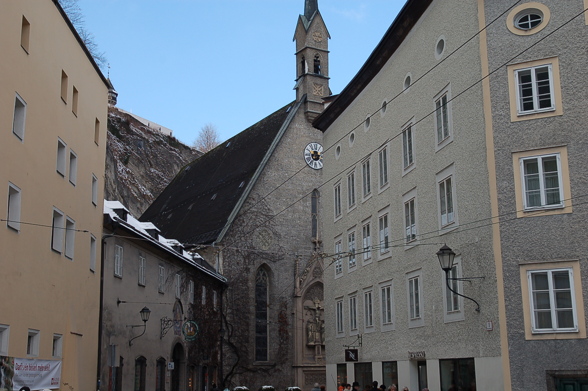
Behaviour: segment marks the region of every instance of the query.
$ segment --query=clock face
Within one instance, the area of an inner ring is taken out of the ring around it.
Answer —
[[[312,142],[308,144],[305,148],[304,153],[304,158],[307,164],[312,168],[317,170],[323,168],[323,163],[322,158],[323,148],[321,144]]]

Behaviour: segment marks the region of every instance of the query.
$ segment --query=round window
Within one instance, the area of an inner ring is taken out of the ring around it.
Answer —
[[[404,90],[407,90],[411,85],[411,74],[407,75],[404,81],[404,85],[403,86]]]
[[[522,13],[517,16],[514,21],[515,27],[521,30],[527,31],[532,29],[540,25],[543,21],[543,14],[539,10],[531,9],[530,10],[526,10]]]
[[[340,156],[341,152],[341,147],[340,145],[336,147],[336,151],[335,153],[337,160]]]
[[[365,130],[369,129],[371,122],[371,118],[372,117],[368,116],[365,121],[364,126],[365,126]]]
[[[349,144],[351,147],[354,143],[355,138],[355,134],[353,133],[351,133],[349,137]]]

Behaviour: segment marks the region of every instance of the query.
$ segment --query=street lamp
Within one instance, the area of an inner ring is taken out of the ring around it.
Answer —
[[[129,340],[129,346],[132,346],[132,341],[140,337],[145,334],[146,330],[146,323],[149,319],[151,311],[148,307],[144,307],[139,313],[140,313],[141,319],[143,321],[143,325],[132,325],[130,326],[131,328],[140,327],[142,326],[144,329],[142,333],[134,337]]]
[[[455,252],[449,247],[445,243],[436,254],[438,258],[441,268],[445,272],[446,278],[446,285],[449,290],[455,294],[459,296],[463,297],[472,301],[478,306],[474,311],[480,312],[480,307],[479,303],[475,300],[460,293],[453,290],[449,284],[449,280],[469,280],[477,278],[485,278],[483,277],[461,278],[453,278],[449,277],[449,274],[452,269],[455,256]]]

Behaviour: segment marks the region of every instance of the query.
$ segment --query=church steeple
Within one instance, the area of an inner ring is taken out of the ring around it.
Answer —
[[[297,101],[302,100],[306,95],[305,110],[310,121],[323,111],[323,98],[330,95],[329,82],[328,40],[330,36],[323,19],[318,8],[318,0],[305,0],[304,14],[299,16],[294,39],[296,43],[296,83],[295,88]]]

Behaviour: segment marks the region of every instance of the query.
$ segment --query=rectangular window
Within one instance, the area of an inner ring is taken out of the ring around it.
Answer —
[[[352,295],[349,299],[350,321],[350,330],[353,331],[357,331],[357,297]]]
[[[76,233],[75,225],[75,221],[68,217],[66,219],[65,242],[65,256],[73,261],[74,256],[75,238],[75,231]]]
[[[66,103],[67,103],[68,80],[68,77],[66,73],[62,70],[61,79],[61,98],[65,104]]]
[[[476,384],[476,369],[475,360],[472,358],[467,358],[463,359],[443,359],[439,360],[440,384],[452,385],[465,385]]]
[[[8,194],[8,199],[7,222],[7,226],[17,231],[21,230],[20,229],[21,211],[21,189],[11,183],[9,183]]]
[[[96,117],[95,121],[94,134],[94,141],[97,146],[99,144],[100,132],[100,122]]]
[[[383,254],[389,251],[389,233],[388,218],[388,214],[385,214],[379,217],[379,229],[380,245],[379,243],[380,249],[380,254]]]
[[[341,184],[339,183],[334,186],[334,214],[335,218],[337,218],[341,216]]]
[[[54,334],[53,336],[52,351],[52,357],[57,358],[61,358],[62,354],[63,335],[59,334]]]
[[[414,162],[413,136],[412,125],[411,123],[402,130],[403,154],[403,167],[405,170],[411,166]]]
[[[175,297],[179,299],[181,295],[181,278],[180,274],[176,274],[175,277]]]
[[[374,326],[373,321],[373,293],[371,290],[369,291],[364,292],[364,316],[365,326],[366,328],[370,328]]]
[[[97,243],[95,235],[91,235],[90,238],[90,263],[89,267],[92,272],[94,272],[96,267],[97,251]]]
[[[73,185],[75,186],[77,178],[77,156],[73,150],[70,150],[69,167],[69,182]]]
[[[356,249],[355,232],[353,231],[348,233],[348,253],[349,251],[348,259],[349,263],[348,264],[349,269],[355,268],[356,264]]]
[[[64,229],[65,220],[64,216],[62,212],[56,209],[53,210],[52,225],[52,240],[51,238],[52,249],[60,253],[63,251]]]
[[[146,286],[146,257],[140,254],[139,256],[138,273],[138,285],[142,286]]]
[[[355,183],[355,173],[353,170],[352,172],[348,174],[347,180],[348,194],[348,208],[352,208],[356,204]]]
[[[29,53],[30,31],[30,24],[24,15],[23,15],[22,19],[21,30],[21,46],[27,53],[28,54]]]
[[[440,209],[441,225],[445,226],[454,222],[454,209],[453,198],[452,177],[448,176],[442,180],[438,184]]]
[[[60,175],[65,176],[66,168],[66,161],[67,157],[66,152],[66,144],[62,140],[58,138],[57,149],[56,169],[57,171]]]
[[[8,350],[9,336],[10,326],[2,324],[0,324],[0,355],[7,356],[8,354]]]
[[[91,200],[94,206],[95,205],[96,207],[98,200],[98,181],[97,177],[93,174],[92,173],[91,192]]]
[[[390,325],[392,324],[392,309],[393,311],[392,302],[392,285],[386,285],[381,287],[381,318],[383,326]]]
[[[213,308],[216,312],[218,310],[217,301],[217,291],[215,290],[213,290],[213,296],[212,294],[213,302]]]
[[[370,222],[368,222],[363,225],[362,230],[363,258],[364,261],[371,259],[371,226]]]
[[[421,305],[420,282],[420,276],[416,276],[408,279],[408,283],[409,297],[409,320],[415,320],[421,318]]]
[[[454,292],[458,292],[459,294],[460,290],[458,276],[458,266],[454,265],[447,275],[448,277],[445,289],[446,306],[446,310],[448,313],[455,312],[460,310],[460,302],[459,300],[460,296]],[[451,288],[454,291],[453,293],[447,286],[448,283]]]
[[[549,332],[556,332],[577,331],[578,327],[576,310],[573,273],[571,268],[562,268],[564,269],[541,270],[528,271],[527,273],[530,295],[532,327],[534,333]]]
[[[206,296],[207,292],[206,291],[206,286],[202,286],[201,299],[201,303],[203,306],[206,305]]]
[[[39,352],[40,331],[38,330],[29,329],[28,331],[27,344],[27,355],[32,356],[38,356]]]
[[[114,275],[117,277],[121,277],[122,279],[123,271],[123,259],[124,261],[123,255],[124,257],[123,247],[119,245],[115,245],[114,260]]]
[[[365,198],[371,194],[371,176],[370,159],[367,160],[362,163],[362,181],[363,197]]]
[[[385,187],[388,183],[388,151],[387,146],[379,151],[379,184],[380,188],[381,188]]]
[[[564,207],[563,197],[560,158],[559,154],[552,154],[550,155],[539,156],[524,158],[520,159],[521,171],[524,193],[524,203],[525,209],[556,207]]]
[[[447,140],[450,136],[450,131],[449,112],[450,108],[448,106],[448,95],[445,91],[439,98],[435,100],[435,123],[437,139],[437,144],[441,144],[443,141]]]
[[[189,302],[190,304],[194,304],[195,292],[195,287],[194,282],[195,281],[191,280],[189,282]]]
[[[74,86],[73,85],[72,100],[72,113],[76,116],[77,116],[78,106],[78,91],[76,87]]]
[[[337,334],[342,334],[344,331],[343,309],[343,300],[341,299],[336,301],[336,330]]]
[[[164,293],[165,283],[165,268],[163,265],[159,265],[158,268],[158,292],[160,293]]]
[[[335,249],[334,247],[335,255],[335,274],[337,275],[342,273],[342,241],[338,239],[335,243]]]
[[[553,96],[554,96],[553,86],[552,65],[548,64],[545,65],[520,69],[515,71],[515,75],[517,87],[517,92],[518,114],[526,114],[554,110],[555,108]]]
[[[415,200],[414,198],[413,198],[404,203],[405,226],[406,242],[408,243],[416,240],[417,231],[416,228]]]
[[[15,99],[13,119],[13,125],[12,129],[14,135],[18,137],[21,141],[24,140],[25,127],[26,111],[26,107],[27,105],[25,101],[21,98],[19,94],[16,94]]]

